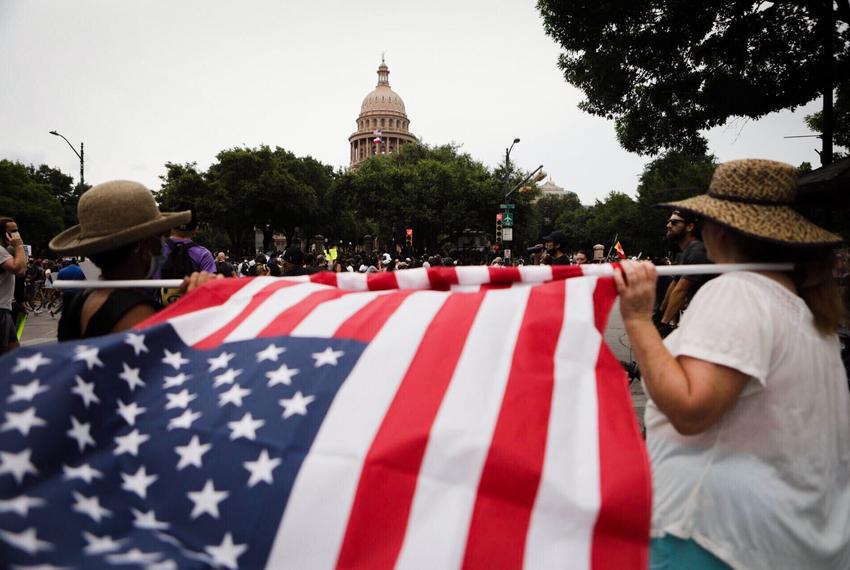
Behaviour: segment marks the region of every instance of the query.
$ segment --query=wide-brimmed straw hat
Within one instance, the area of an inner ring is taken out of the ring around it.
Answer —
[[[161,234],[181,224],[188,223],[191,218],[191,211],[185,211],[172,213],[160,212],[150,190],[140,183],[123,180],[115,180],[96,185],[84,193],[80,198],[77,208],[79,224],[64,231],[52,239],[49,244],[50,249],[60,255],[90,255],[110,250],[149,237]]]
[[[841,244],[842,238],[814,224],[793,209],[794,195],[797,184],[797,168],[789,164],[774,161],[757,159],[747,159],[727,162],[718,166],[713,174],[708,193],[680,201],[657,205],[688,212],[731,228],[751,237],[780,244],[798,246],[829,246]]]

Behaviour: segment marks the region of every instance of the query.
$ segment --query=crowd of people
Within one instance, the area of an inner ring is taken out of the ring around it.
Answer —
[[[837,334],[845,314],[834,276],[834,250],[843,240],[792,210],[797,168],[772,161],[742,160],[718,166],[707,194],[668,205],[667,237],[679,247],[679,264],[775,262],[792,263],[794,271],[743,271],[715,276],[686,276],[661,283],[651,262],[624,260],[615,276],[623,319],[649,400],[646,409],[647,447],[653,471],[652,568],[849,568],[850,560],[850,397]],[[235,260],[193,242],[194,223],[191,212],[160,213],[150,191],[141,184],[117,180],[92,187],[78,201],[79,224],[54,237],[49,246],[60,257],[86,256],[99,268],[103,280],[183,278],[182,286],[154,297],[142,290],[116,288],[81,291],[63,309],[58,336],[63,341],[129,329],[178,297],[209,280],[268,275],[292,276],[324,271],[372,273],[418,267],[455,266],[459,260],[437,255],[401,258],[392,254],[319,249],[306,253],[294,244],[282,252]],[[5,235],[0,254],[0,352],[16,347],[11,306],[15,277],[27,273],[27,261],[16,223],[4,218]],[[529,252],[529,263],[562,264],[588,262],[587,251],[569,251],[564,233],[555,231]],[[479,254],[475,264],[503,265],[504,258]],[[41,262],[30,264],[52,274],[57,267]]]

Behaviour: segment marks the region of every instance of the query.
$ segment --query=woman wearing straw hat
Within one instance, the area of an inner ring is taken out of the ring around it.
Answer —
[[[806,220],[791,208],[797,173],[792,165],[762,160],[740,160],[718,166],[707,194],[665,206],[693,213],[703,219],[702,233],[709,257],[716,263],[753,262],[795,262],[794,272],[741,272],[724,274],[704,285],[693,300],[678,329],[663,342],[651,321],[656,275],[652,263],[624,262],[616,277],[622,314],[650,400],[646,409],[647,443],[653,469],[654,488],[652,568],[850,569],[850,402],[836,335],[842,307],[831,273],[832,251],[841,239]]]
[[[161,263],[162,235],[174,227],[190,221],[192,212],[160,213],[150,190],[138,182],[118,180],[96,185],[81,195],[77,209],[79,224],[64,231],[52,239],[48,247],[59,255],[87,256],[100,268],[103,280],[148,279],[155,273]],[[59,341],[98,336],[129,329],[155,313],[159,307],[149,292],[130,289],[98,289],[81,293],[63,312],[58,329]],[[196,273],[184,280],[182,289],[189,291],[215,276],[211,274]]]

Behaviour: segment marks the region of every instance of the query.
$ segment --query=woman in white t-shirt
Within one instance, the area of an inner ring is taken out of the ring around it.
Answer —
[[[850,401],[836,333],[842,309],[831,273],[832,248],[842,240],[805,219],[791,208],[796,181],[796,167],[764,160],[743,160],[723,164],[715,171],[708,194],[665,206],[694,213],[702,219],[703,238],[710,259],[717,263],[792,261],[794,272],[741,272],[721,275],[704,285],[692,301],[677,330],[663,341],[651,321],[656,275],[650,263],[622,262],[622,273],[616,275],[622,315],[650,398],[646,410],[647,442],[653,470],[654,496],[651,568],[700,570],[705,568],[780,569],[850,569]]]

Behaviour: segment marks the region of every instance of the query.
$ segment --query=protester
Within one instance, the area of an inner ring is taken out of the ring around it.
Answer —
[[[567,249],[567,238],[563,231],[557,230],[542,238],[545,244],[546,250],[549,255],[551,260],[549,264],[554,265],[569,264],[569,258],[566,253]]]
[[[305,267],[305,256],[302,250],[296,246],[289,246],[284,252],[281,257],[283,264],[281,275],[286,276],[296,276],[312,274],[320,270],[315,267]]]
[[[588,258],[586,250],[580,249],[575,253],[574,260],[575,264],[579,265],[583,265],[588,262]]]
[[[188,224],[191,220],[191,212],[160,213],[150,190],[136,182],[117,180],[96,185],[82,195],[77,206],[79,224],[68,229],[53,238],[48,247],[59,255],[86,255],[101,269],[103,280],[148,279],[159,272],[163,258],[162,233],[181,224]],[[59,341],[98,336],[131,328],[156,312],[159,306],[150,291],[133,289],[91,289],[75,298],[74,302],[63,311],[58,328]],[[186,293],[214,276],[208,273],[194,273],[183,281],[180,291]]]
[[[13,350],[19,346],[13,308],[16,276],[23,276],[27,269],[27,257],[17,224],[12,218],[0,217],[0,225],[3,229],[0,251],[0,354]]]
[[[153,278],[174,279],[182,279],[196,272],[216,273],[216,266],[212,254],[207,248],[194,242],[193,239],[198,223],[194,210],[190,210],[191,218],[189,222],[181,224],[171,229],[170,236],[164,241],[162,253],[163,261],[162,265]],[[161,293],[162,304],[167,305],[177,300],[182,293],[177,289],[162,288]]]
[[[794,262],[793,272],[743,272],[723,274],[703,286],[691,302],[679,328],[663,341],[651,320],[656,278],[655,266],[648,262],[624,261],[616,278],[622,316],[650,399],[646,409],[647,442],[653,470],[654,492],[652,568],[850,568],[850,402],[836,335],[842,306],[831,272],[831,248],[842,240],[803,218],[792,209],[797,169],[792,165],[760,160],[743,160],[723,164],[715,171],[708,194],[668,205],[682,213],[703,218],[703,234],[709,257],[717,263],[762,262]]]
[[[698,217],[687,212],[675,210],[671,213],[666,225],[666,239],[676,243],[680,251],[676,264],[683,265],[705,264],[709,262],[704,245],[700,238],[700,233],[698,227]],[[658,326],[663,336],[669,334],[678,322],[680,313],[687,308],[688,304],[698,290],[712,276],[708,275],[690,275],[673,278],[659,307],[659,312],[657,316]]]
[[[62,269],[58,271],[57,278],[62,281],[85,280],[86,278],[84,273],[80,267],[78,261],[74,258],[69,258],[64,261],[64,265]],[[78,289],[66,289],[62,291],[62,308],[69,307],[73,300],[74,296],[82,291]]]
[[[225,277],[233,277],[235,273],[234,267],[228,262],[226,252],[221,251],[216,255],[215,266],[215,272],[224,276]]]

